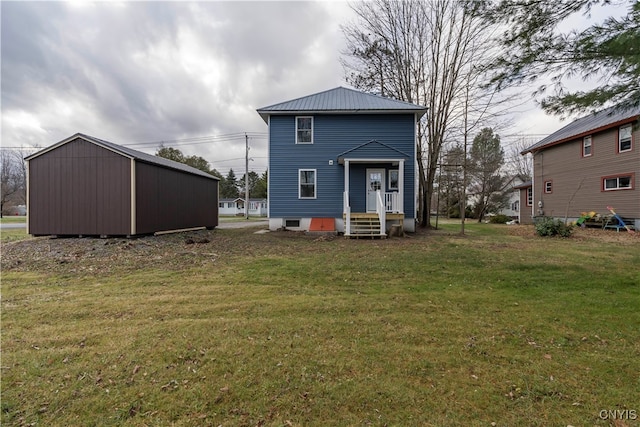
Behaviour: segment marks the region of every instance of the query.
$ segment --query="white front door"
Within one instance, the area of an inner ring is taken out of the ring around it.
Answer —
[[[380,190],[383,194],[385,190],[385,169],[366,169],[367,176],[366,189],[366,206],[367,212],[376,212],[376,191]]]

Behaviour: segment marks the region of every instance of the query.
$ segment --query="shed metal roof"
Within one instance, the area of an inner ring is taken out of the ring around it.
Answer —
[[[95,144],[128,158],[188,173],[197,175],[216,180],[220,179],[198,169],[185,164],[135,150],[104,140],[80,133],[77,133],[72,136],[25,158],[25,160],[30,160],[48,152],[60,146],[79,138],[91,143]]]
[[[338,87],[325,91],[261,108],[257,110],[266,123],[270,114],[317,113],[337,112],[342,113],[347,112],[402,113],[411,112],[418,113],[420,118],[428,108],[414,104],[367,93],[343,87]]]
[[[572,122],[533,145],[522,151],[521,154],[525,154],[534,151],[571,140],[610,128],[634,121],[640,116],[640,106],[621,111],[615,107],[603,110],[578,119]]]

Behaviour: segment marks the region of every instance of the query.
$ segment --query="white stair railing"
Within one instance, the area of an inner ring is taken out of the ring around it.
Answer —
[[[385,204],[382,197],[380,190],[376,190],[376,211],[378,215],[380,223],[380,235],[386,235],[386,211]]]

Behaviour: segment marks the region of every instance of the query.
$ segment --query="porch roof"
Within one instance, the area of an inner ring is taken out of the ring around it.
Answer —
[[[397,160],[410,158],[411,156],[391,146],[376,140],[371,140],[337,155],[339,164],[343,164],[345,159],[353,158],[356,159],[365,159],[373,161],[378,160],[383,161],[391,159]]]

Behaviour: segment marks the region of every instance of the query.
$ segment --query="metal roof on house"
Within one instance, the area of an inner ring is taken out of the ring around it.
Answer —
[[[77,133],[72,136],[25,158],[25,160],[30,160],[78,138],[80,138],[92,143],[129,158],[152,164],[201,176],[212,179],[219,180],[218,178],[198,169],[182,163],[173,161],[165,158],[149,154],[132,149],[104,140],[80,133]]]
[[[428,108],[414,104],[342,87],[332,89],[307,96],[261,108],[257,110],[266,123],[270,114],[290,114],[294,113],[363,112],[388,113],[413,112],[418,113],[420,118]]]
[[[603,110],[578,119],[572,122],[533,145],[522,151],[521,154],[524,154],[584,136],[626,123],[636,120],[640,115],[640,106],[621,111],[615,107]]]

